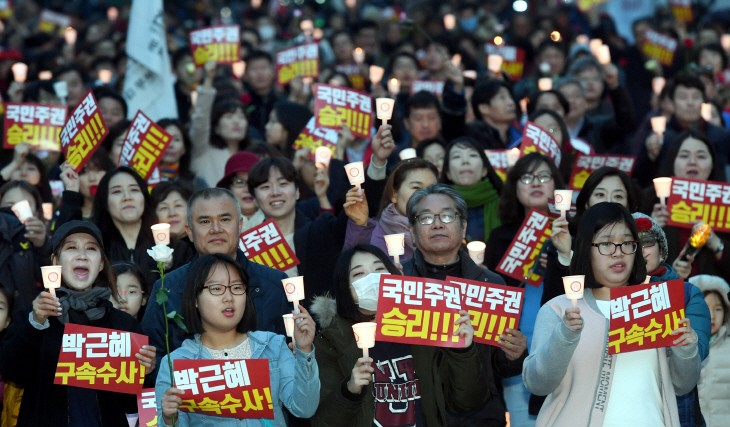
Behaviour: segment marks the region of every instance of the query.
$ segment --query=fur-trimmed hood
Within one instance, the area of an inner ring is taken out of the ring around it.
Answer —
[[[315,320],[322,330],[327,329],[333,322],[337,314],[337,305],[336,300],[327,293],[323,296],[318,296],[314,298],[310,308],[310,312]]]
[[[730,326],[730,301],[728,298],[728,294],[730,291],[730,285],[724,280],[718,276],[708,275],[704,274],[691,277],[688,281],[699,288],[704,293],[713,291],[718,293],[721,297],[725,312],[724,323],[726,326]]]

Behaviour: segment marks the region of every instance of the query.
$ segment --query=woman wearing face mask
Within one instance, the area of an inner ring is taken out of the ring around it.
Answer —
[[[501,224],[498,211],[499,205],[499,193],[502,187],[502,182],[492,167],[483,150],[473,138],[467,137],[461,137],[453,141],[447,146],[441,181],[451,186],[463,196],[468,206],[467,217],[468,227],[466,233],[467,241],[488,241],[491,231]]]
[[[193,151],[192,142],[183,125],[178,119],[162,119],[156,123],[162,127],[172,136],[172,140],[169,145],[162,158],[159,166],[163,181],[171,181],[186,186],[194,191],[200,190],[209,187],[204,178],[197,176],[191,169],[191,164]]]
[[[226,188],[233,192],[239,202],[244,221],[241,231],[244,232],[263,223],[266,217],[263,212],[256,204],[253,196],[249,191],[247,183],[250,169],[259,161],[259,157],[252,153],[246,152],[239,152],[232,156],[226,163],[224,177],[215,185],[220,188]]]
[[[90,220],[93,206],[93,202],[101,180],[107,172],[115,168],[107,153],[103,148],[99,147],[78,174],[68,163],[61,164],[61,179],[64,185],[61,202],[54,226],[62,224],[72,220]]]
[[[369,211],[364,190],[360,196],[356,191],[348,193],[344,209],[349,218],[347,229],[347,235],[344,247],[348,248],[363,243],[371,244],[387,253],[387,247],[384,235],[405,233],[405,253],[401,257],[401,262],[412,258],[415,246],[410,231],[410,227],[406,213],[406,205],[412,194],[419,189],[427,187],[438,182],[438,173],[434,165],[422,159],[414,158],[399,162],[390,175],[386,183],[381,202],[381,206],[377,218],[369,218]]]
[[[104,253],[100,231],[91,223],[73,220],[57,229],[53,241],[53,264],[62,266],[62,286],[56,290],[56,299],[48,292],[41,292],[32,305],[17,313],[0,350],[0,370],[3,378],[25,386],[17,424],[18,427],[43,425],[66,426],[128,426],[125,413],[136,413],[136,399],[133,395],[53,384],[65,326],[69,323],[142,333],[139,323],[131,317],[114,308],[109,300],[116,291],[115,275]],[[149,373],[155,367],[155,347],[145,345],[135,356]]]
[[[192,247],[194,247],[188,236],[185,229],[187,222],[187,201],[191,197],[192,193],[189,188],[168,182],[163,182],[155,186],[150,194],[152,201],[152,206],[157,216],[159,223],[165,223],[170,224],[170,232],[172,237],[176,238]]]
[[[699,335],[709,333],[702,325],[696,325],[687,318],[681,319],[678,327],[670,333],[676,338],[670,352],[667,348],[649,349],[607,356],[607,337],[610,314],[610,289],[641,284],[646,277],[646,264],[639,254],[641,237],[634,221],[627,209],[615,203],[600,203],[589,208],[582,217],[576,237],[576,250],[570,268],[571,275],[585,275],[585,292],[575,308],[565,296],[555,297],[540,309],[529,355],[522,366],[525,386],[535,395],[548,395],[536,420],[536,426],[593,425],[607,426],[644,425],[680,426],[675,395],[682,395],[692,390],[699,378],[701,357],[698,347]],[[601,385],[608,388],[604,395],[596,397]]]
[[[667,225],[669,214],[656,195],[655,188],[651,186],[644,190],[640,212],[649,215],[663,228],[667,238],[669,251],[667,260],[672,263],[674,270],[684,279],[699,273],[722,276],[725,280],[730,280],[730,263],[727,262],[725,245],[730,243],[730,235],[726,233],[713,233],[703,248],[694,256],[683,260],[683,248],[691,234],[691,229]],[[725,171],[717,164],[715,152],[711,144],[701,135],[692,131],[681,133],[671,144],[659,176],[725,182]]]
[[[312,420],[314,426],[347,425],[361,427],[377,425],[414,425],[447,426],[447,409],[453,413],[461,413],[479,409],[488,394],[486,377],[476,348],[473,344],[473,329],[464,310],[455,324],[461,324],[457,332],[466,339],[466,349],[449,349],[430,346],[400,344],[378,341],[370,351],[371,357],[362,357],[362,350],[358,349],[352,328],[356,322],[374,322],[380,274],[401,274],[382,250],[369,245],[359,245],[342,253],[335,269],[334,301],[331,297],[318,297],[312,305],[312,312],[324,330],[315,339],[321,383],[318,409]],[[414,390],[419,396],[393,396],[392,399],[376,401],[373,376],[379,390],[405,389]],[[399,361],[400,375],[383,375],[388,366],[393,367]]]
[[[182,296],[182,314],[188,331],[195,336],[184,341],[181,347],[162,359],[155,389],[160,425],[193,426],[267,426],[286,427],[286,420],[281,406],[285,406],[295,417],[310,418],[316,410],[320,383],[313,345],[315,325],[307,311],[300,306],[302,313],[292,313],[296,321],[294,335],[296,343],[294,353],[287,346],[284,336],[257,330],[257,318],[249,283],[249,276],[235,260],[223,254],[207,254],[200,257],[190,266]],[[180,396],[184,391],[171,386],[169,358],[173,360],[194,359],[223,360],[252,359],[269,359],[271,389],[274,420],[257,419],[239,420],[233,418],[223,418],[207,414],[178,411],[183,402]]]

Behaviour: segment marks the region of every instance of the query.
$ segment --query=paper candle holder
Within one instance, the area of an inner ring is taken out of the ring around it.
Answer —
[[[354,162],[348,164],[344,166],[346,173],[351,185],[358,186],[365,181],[365,178],[363,162]]]
[[[170,224],[166,223],[156,224],[151,226],[152,233],[156,245],[168,245],[170,242]]]
[[[486,246],[485,242],[478,241],[474,241],[467,244],[467,247],[470,258],[477,264],[483,264]]]

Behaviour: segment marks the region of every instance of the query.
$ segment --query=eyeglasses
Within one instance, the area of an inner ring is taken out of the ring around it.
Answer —
[[[553,175],[549,172],[542,172],[542,173],[535,175],[527,173],[520,176],[519,181],[527,185],[532,184],[536,178],[540,183],[544,183],[552,181]]]
[[[247,289],[246,285],[240,284],[235,285],[213,285],[203,286],[203,288],[206,288],[212,295],[217,296],[223,295],[226,291],[226,289],[230,289],[231,294],[236,295],[241,295],[245,294]]]
[[[144,293],[143,291],[139,290],[131,290],[129,291],[118,291],[119,296],[120,296],[131,299],[141,298]]]
[[[646,248],[655,246],[658,240],[654,237],[647,236],[649,237],[646,237],[642,238],[642,247]]]
[[[242,178],[237,178],[231,181],[231,187],[236,188],[242,188],[246,186],[247,186],[247,180]]]
[[[626,255],[633,254],[635,253],[638,247],[638,241],[627,241],[622,243],[603,242],[597,243],[593,243],[592,246],[597,247],[600,254],[603,255],[614,255],[619,247],[621,248],[621,252]]]
[[[437,216],[443,224],[447,224],[453,222],[459,214],[454,212],[443,212],[439,214],[426,213],[416,216],[418,223],[422,225],[429,225],[433,224]]]

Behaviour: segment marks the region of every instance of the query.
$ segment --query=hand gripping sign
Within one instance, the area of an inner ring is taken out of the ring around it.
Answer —
[[[167,149],[172,141],[172,136],[163,128],[155,123],[139,109],[132,122],[123,143],[122,152],[119,159],[119,166],[131,166],[145,181],[149,181]]]
[[[179,409],[186,412],[241,419],[274,419],[273,403],[271,390],[268,359],[224,360],[173,359],[175,387],[184,391]]]
[[[526,283],[538,287],[543,278],[533,273],[532,269],[544,244],[545,240],[550,238],[551,232],[551,228],[548,216],[534,209],[531,209],[505,254],[496,269],[497,272],[521,281],[527,276]]]
[[[300,264],[300,262],[291,248],[282,235],[273,219],[266,221],[258,226],[243,232],[240,237],[239,246],[249,260],[273,268],[285,271]]]
[[[89,90],[69,116],[60,135],[62,151],[68,162],[76,172],[80,171],[96,150],[109,132],[92,91]]]
[[[693,228],[693,221],[702,221],[710,225],[713,230],[721,232],[730,232],[730,184],[722,182],[691,180],[677,177],[671,179],[671,189],[667,202],[667,209],[670,215],[668,224],[683,228]]]
[[[680,337],[670,333],[680,327],[679,321],[685,317],[684,281],[679,279],[670,281],[615,288],[610,289],[610,299],[611,314],[608,338],[609,342],[609,354],[615,354],[647,349],[673,346],[673,341]]]
[[[34,149],[53,151],[60,151],[60,134],[66,121],[67,108],[63,106],[17,103],[7,103],[4,121],[4,148],[13,148],[20,143],[24,142],[29,144]]]
[[[368,94],[350,89],[322,84],[314,84],[315,107],[314,112],[317,128],[329,128],[338,130],[345,124],[351,131],[354,136],[365,138],[370,138],[372,123],[372,99]]]
[[[560,165],[561,157],[561,149],[557,142],[550,133],[533,123],[528,121],[525,126],[523,133],[523,139],[520,148],[520,157],[533,152],[538,152],[551,158],[558,167]]]
[[[141,365],[135,356],[148,341],[147,336],[129,332],[67,323],[64,329],[62,344],[55,375],[54,384],[71,386],[123,393],[138,394],[143,387],[145,372],[145,367]]]
[[[240,27],[237,25],[221,25],[194,30],[189,33],[191,53],[196,67],[201,67],[207,62],[212,60],[219,64],[231,64],[240,60]]]

